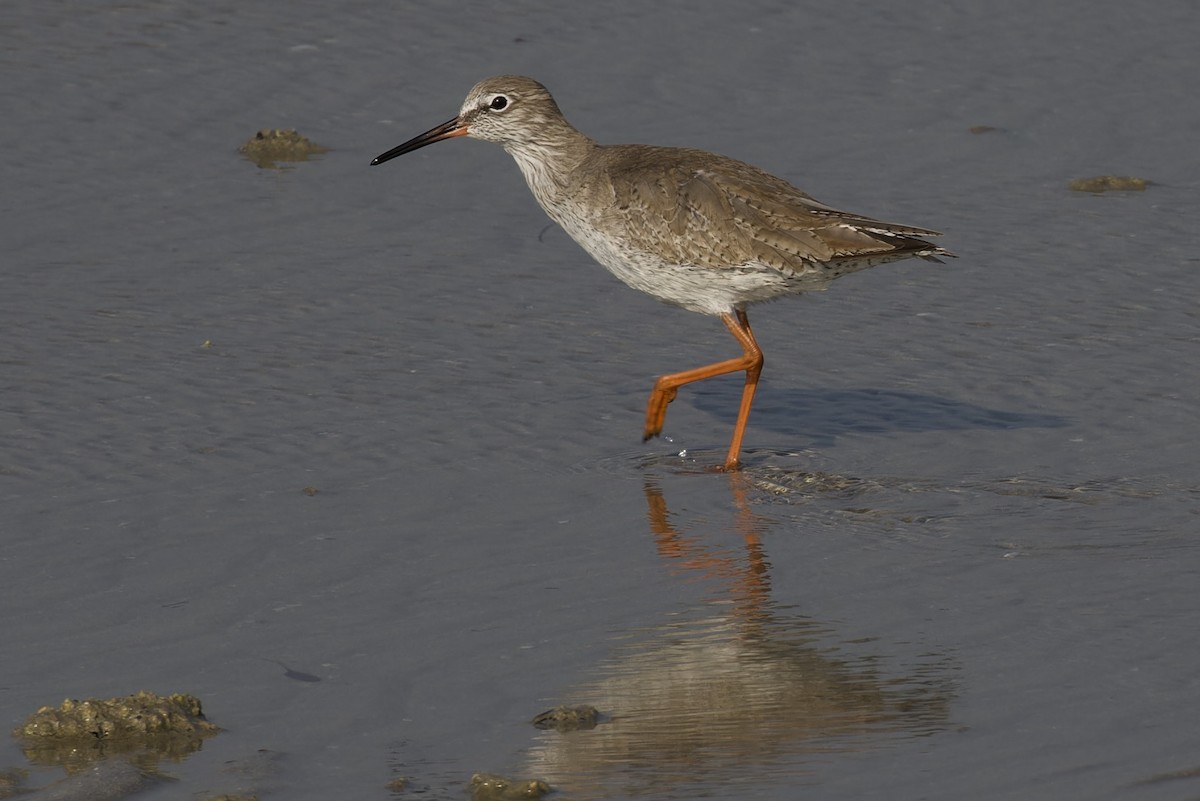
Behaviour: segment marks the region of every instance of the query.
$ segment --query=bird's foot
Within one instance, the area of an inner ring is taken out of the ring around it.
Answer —
[[[643,441],[647,441],[652,438],[661,434],[665,421],[668,404],[674,400],[677,394],[677,388],[660,389],[656,386],[650,396],[647,408],[646,420],[643,435]]]

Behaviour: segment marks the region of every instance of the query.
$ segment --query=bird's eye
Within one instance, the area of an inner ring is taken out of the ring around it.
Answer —
[[[508,104],[508,98],[502,95],[499,95],[492,99],[490,104],[490,108],[497,111],[505,109]]]

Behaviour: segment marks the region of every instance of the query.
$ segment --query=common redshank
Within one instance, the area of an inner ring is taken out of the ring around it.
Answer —
[[[880,264],[916,256],[933,261],[955,255],[923,238],[939,235],[928,229],[884,222],[828,207],[787,182],[746,163],[697,149],[635,145],[602,146],[571,126],[544,85],[523,76],[499,76],[483,80],[470,91],[456,117],[374,158],[373,166],[444,139],[465,136],[499,143],[516,161],[539,205],[589,254],[625,283],[671,305],[720,318],[742,348],[742,356],[657,378],[649,399],[642,440],[661,434],[668,406],[681,386],[723,374],[745,371],[745,385],[724,469],[737,470],[744,434],[764,358],[745,314],[747,305],[825,288],[836,277]]]

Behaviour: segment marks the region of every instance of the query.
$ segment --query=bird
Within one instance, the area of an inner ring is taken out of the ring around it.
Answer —
[[[744,371],[745,381],[730,446],[718,470],[740,470],[742,443],[764,359],[745,310],[752,304],[825,289],[833,279],[865,268],[912,257],[938,262],[955,254],[926,240],[941,234],[929,229],[885,222],[836,209],[818,201],[790,183],[742,161],[698,149],[635,144],[600,145],[570,124],[545,86],[527,76],[505,75],[480,80],[468,93],[457,116],[373,158],[374,166],[437,142],[463,136],[499,144],[513,157],[538,203],[583,249],[624,283],[670,305],[719,318],[743,350],[740,356],[656,378],[647,406],[642,441],[662,434],[667,408],[682,386],[720,375]]]

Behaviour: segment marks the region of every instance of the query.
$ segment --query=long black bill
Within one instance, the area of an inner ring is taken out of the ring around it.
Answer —
[[[378,156],[372,160],[371,165],[379,165],[391,159],[445,139],[466,135],[468,131],[468,127],[460,117],[456,117]]]

